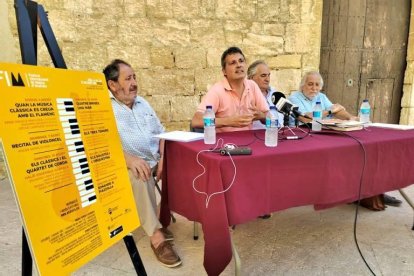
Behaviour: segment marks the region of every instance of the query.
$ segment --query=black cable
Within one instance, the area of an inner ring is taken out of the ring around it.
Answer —
[[[371,268],[367,262],[359,246],[356,233],[356,229],[358,216],[358,213],[360,205],[362,188],[363,178],[365,170],[367,156],[366,158],[366,151],[364,146],[360,140],[353,136],[348,133],[343,132],[333,129],[328,126],[323,126],[331,130],[335,133],[339,134],[344,135],[351,138],[357,142],[360,146],[363,152],[363,158],[364,156],[363,163],[362,172],[361,172],[359,189],[358,194],[358,198],[357,205],[355,210],[355,214],[353,230],[354,241],[358,251],[362,259],[369,270],[372,274],[372,275],[376,276],[376,275]],[[317,132],[311,132],[314,134],[320,134]],[[324,135],[324,132],[319,133]]]

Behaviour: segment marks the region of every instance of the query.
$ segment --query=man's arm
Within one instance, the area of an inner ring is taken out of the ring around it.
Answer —
[[[253,114],[246,114],[244,115],[238,115],[226,117],[219,118],[215,118],[215,124],[216,128],[227,127],[244,127],[250,125],[254,119],[254,118]],[[199,112],[196,112],[193,117],[192,121],[191,122],[191,126],[194,128],[202,128],[204,127],[203,118],[203,113]]]

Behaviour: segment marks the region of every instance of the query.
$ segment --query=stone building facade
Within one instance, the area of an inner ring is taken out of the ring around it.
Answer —
[[[197,105],[210,86],[222,78],[220,63],[220,56],[227,47],[237,45],[245,52],[248,64],[258,58],[266,60],[271,68],[272,78],[271,82],[278,90],[288,93],[296,90],[303,72],[319,68],[322,12],[323,0],[202,0],[198,1],[180,0],[106,0],[102,1],[84,0],[38,0],[44,6],[68,67],[75,70],[102,71],[103,67],[114,58],[120,58],[129,62],[136,69],[141,95],[148,99],[168,130],[187,129]],[[0,34],[3,42],[0,46],[0,61],[20,62],[20,55],[14,7],[14,0],[0,0]],[[407,60],[408,64],[405,78],[402,104],[401,123],[414,123],[414,27],[414,0],[413,0]],[[53,66],[39,32],[39,66]]]

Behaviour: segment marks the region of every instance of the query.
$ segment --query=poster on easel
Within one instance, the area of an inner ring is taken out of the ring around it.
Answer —
[[[25,65],[0,63],[0,138],[11,183],[34,261],[41,275],[67,274],[77,269],[117,242],[140,225],[135,203],[123,153],[115,122],[104,75],[100,73],[76,71]]]

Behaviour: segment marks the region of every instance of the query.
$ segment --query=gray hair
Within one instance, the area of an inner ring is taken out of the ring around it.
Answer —
[[[302,78],[301,83],[300,81],[299,91],[302,91],[304,86],[305,85],[307,80],[309,76],[314,75],[318,76],[320,80],[320,86],[322,90],[324,83],[323,79],[321,75],[318,71],[308,71],[310,72],[306,72],[304,76]]]
[[[248,79],[252,79],[255,74],[256,74],[257,70],[257,66],[262,64],[268,66],[265,61],[261,60],[257,60],[255,61],[248,67],[247,74]]]

